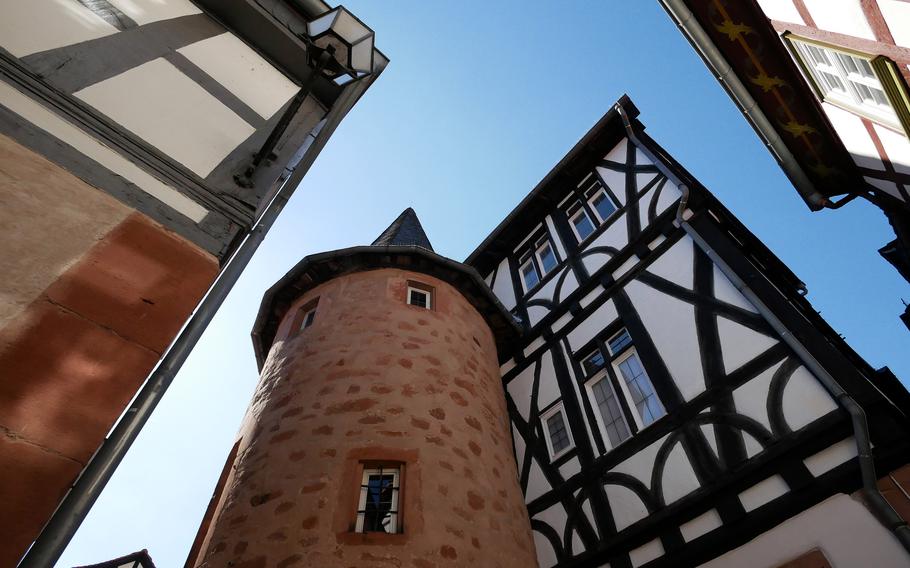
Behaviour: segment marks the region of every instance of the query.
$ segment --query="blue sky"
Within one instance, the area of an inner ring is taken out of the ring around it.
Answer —
[[[875,251],[894,237],[882,213],[859,200],[838,211],[811,214],[749,126],[655,1],[452,2],[351,0],[344,4],[377,32],[377,45],[391,58],[391,64],[334,135],[210,327],[61,560],[59,567],[98,562],[147,547],[160,567],[182,566],[258,378],[249,335],[263,291],[306,254],[371,242],[405,207],[414,206],[437,252],[462,261],[624,92],[631,96],[649,133],[713,192],[808,284],[810,301],[872,366],[888,365],[906,381],[910,376],[906,330],[897,317],[910,288]]]

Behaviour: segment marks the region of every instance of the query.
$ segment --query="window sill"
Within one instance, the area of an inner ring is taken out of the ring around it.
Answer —
[[[406,544],[409,540],[410,535],[405,533],[393,533],[369,532],[361,533],[350,531],[340,533],[336,534],[336,540],[339,544],[372,546],[379,545],[401,545]]]

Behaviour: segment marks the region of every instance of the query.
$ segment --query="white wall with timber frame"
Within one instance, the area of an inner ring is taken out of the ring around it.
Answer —
[[[521,350],[502,367],[521,485],[524,491],[541,566],[679,566],[705,562],[807,507],[806,487],[842,474],[853,456],[846,422],[835,402],[753,306],[698,246],[673,221],[681,191],[664,173],[674,165],[656,164],[647,156],[655,154],[625,138],[592,167],[617,209],[580,242],[565,210],[577,196],[562,200],[531,235],[514,235],[515,242],[535,242],[542,226],[556,245],[560,262],[526,293],[517,272],[524,244],[484,277],[498,296],[529,328]],[[582,358],[624,328],[666,414],[644,427],[618,369],[607,362],[599,372],[611,377],[632,435],[615,445],[607,439],[597,403],[588,391]],[[560,404],[575,446],[551,460],[542,417]],[[828,483],[808,492],[820,499],[833,491]],[[716,223],[707,214],[702,223]]]

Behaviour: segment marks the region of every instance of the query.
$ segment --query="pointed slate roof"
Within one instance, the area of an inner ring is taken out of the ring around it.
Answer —
[[[370,246],[417,246],[432,251],[434,250],[414,210],[409,207],[402,212],[392,223]]]

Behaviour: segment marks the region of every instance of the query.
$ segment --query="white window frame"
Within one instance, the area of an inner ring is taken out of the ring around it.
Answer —
[[[360,496],[358,501],[355,526],[355,532],[367,534],[364,530],[364,522],[365,516],[359,512],[366,509],[366,501],[368,494],[368,490],[365,486],[369,484],[370,475],[393,474],[393,480],[392,485],[394,489],[392,493],[391,514],[390,531],[386,532],[370,531],[370,533],[385,534],[397,534],[398,530],[400,513],[399,507],[400,495],[401,467],[389,466],[391,467],[373,468],[364,468],[360,488]]]
[[[651,424],[645,425],[638,409],[635,403],[619,365],[633,356],[636,357],[644,375],[648,380],[654,390],[654,384],[647,372],[637,351],[633,344],[630,344],[621,351],[621,355],[613,359],[611,363],[624,397],[638,428],[639,432],[648,427],[658,422],[667,415],[666,409],[655,390],[656,399],[663,413],[660,417],[656,418]]]
[[[562,402],[559,402],[540,415],[541,425],[550,458],[552,462],[575,448],[575,443],[571,428]],[[561,412],[566,432],[569,440],[569,445],[565,448],[558,452],[554,452],[554,450],[547,422],[548,419]]]
[[[528,293],[539,285],[542,279],[534,260],[530,254],[527,259],[519,267],[519,278],[525,293]],[[524,268],[529,264],[537,277],[537,281],[533,286],[529,287],[525,277]]]
[[[596,232],[597,226],[588,214],[585,207],[579,203],[580,206],[578,211],[577,211],[569,217],[569,225],[579,243],[583,242],[593,235]],[[591,225],[592,229],[591,233],[583,238],[579,233],[575,224],[574,221],[579,215],[584,215],[588,220]]]
[[[823,101],[828,102],[903,132],[903,127],[879,75],[872,63],[875,57],[850,50],[840,49],[803,38],[787,35],[786,38],[807,77]],[[864,61],[872,69],[875,79],[848,71],[841,57],[847,57]],[[856,84],[881,91],[885,96],[888,105],[866,102],[859,93]],[[826,83],[818,74],[822,71],[834,75],[844,84],[846,91],[828,89]],[[831,63],[830,65],[816,63],[809,52],[810,47],[822,51]]]
[[[545,268],[541,252],[544,249],[549,249],[552,256],[555,262],[553,269],[558,267],[560,262],[555,250],[550,241],[546,235],[538,240],[536,244],[535,253],[538,263],[541,279],[553,270],[549,271]]]
[[[620,396],[620,394],[616,392],[613,384],[607,371],[607,367],[605,366],[585,382],[585,391],[594,414],[601,437],[605,445],[606,451],[610,451],[634,437],[634,434],[628,422],[625,427],[629,430],[630,435],[626,439],[614,446],[610,439],[606,429],[606,425],[593,391],[593,386],[602,380],[606,380],[607,384],[619,404]],[[629,422],[622,410],[622,405],[618,404],[624,421]],[[622,392],[621,396],[627,397],[628,393]],[[626,403],[632,399],[626,398]],[[619,381],[621,385],[623,381]]]
[[[407,302],[408,304],[416,307],[431,310],[433,305],[433,295],[432,291],[409,285],[407,288]],[[420,306],[412,302],[413,296],[415,292],[426,296],[427,299],[426,306]]]
[[[587,203],[594,214],[599,220],[601,225],[607,221],[607,220],[615,215],[619,209],[609,193],[605,190],[607,189],[602,186],[587,200]],[[600,213],[593,202],[602,193],[605,199],[613,206],[613,212],[606,218],[602,218]]]

